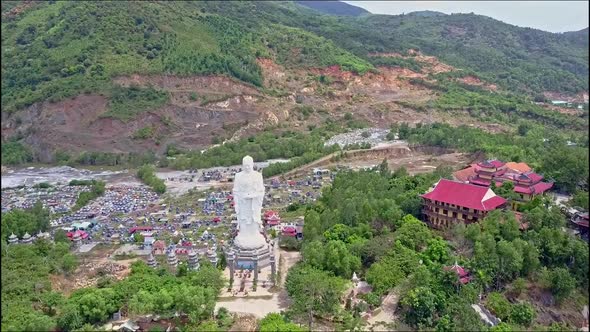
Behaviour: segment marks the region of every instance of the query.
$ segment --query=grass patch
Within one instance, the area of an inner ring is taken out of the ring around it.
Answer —
[[[154,110],[164,105],[170,99],[166,92],[156,90],[152,87],[142,88],[136,86],[132,86],[127,88],[123,87],[114,87],[112,91],[111,98],[109,105],[109,110],[102,116],[111,117],[124,121],[128,121],[135,117],[138,113]]]

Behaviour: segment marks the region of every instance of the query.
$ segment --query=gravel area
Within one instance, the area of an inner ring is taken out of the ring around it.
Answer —
[[[373,146],[386,141],[386,137],[390,130],[389,129],[371,128],[366,128],[362,129],[358,129],[350,132],[337,135],[330,138],[324,145],[329,146],[337,144],[343,147],[354,144],[365,144],[367,143]],[[364,135],[368,137],[363,137],[363,133],[368,133]]]

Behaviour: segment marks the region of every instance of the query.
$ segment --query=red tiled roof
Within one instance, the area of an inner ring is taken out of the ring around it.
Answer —
[[[532,186],[530,187],[517,185],[517,186],[514,187],[514,191],[517,193],[528,194],[532,194]]]
[[[445,179],[441,179],[434,189],[430,192],[421,196],[426,199],[438,201],[463,207],[470,208],[482,211],[487,211],[492,210],[505,203],[507,201],[503,198],[498,196],[494,196],[484,201],[483,199],[489,189],[484,187],[449,180]]]
[[[506,199],[503,198],[499,196],[495,196],[482,202],[486,210],[483,211],[488,211],[493,210],[499,206],[500,206],[505,203],[506,203]]]
[[[543,180],[543,176],[540,175],[536,173],[532,172],[528,173],[526,173],[526,177],[527,175],[531,180],[534,183],[536,183],[542,180]]]
[[[551,182],[540,182],[533,185],[534,191],[537,194],[543,193],[553,187],[553,183]]]
[[[506,167],[512,170],[516,171],[520,173],[524,173],[529,172],[532,170],[530,166],[523,162],[521,163],[511,162],[507,162],[506,165]]]
[[[67,236],[72,238],[77,234],[82,238],[84,239],[88,237],[88,233],[85,233],[87,232],[80,230],[78,230],[74,232],[70,232],[66,233]]]
[[[487,160],[489,161],[485,161],[478,163],[478,166],[488,168],[498,168],[504,166],[505,164],[504,162],[497,160]]]
[[[546,191],[553,187],[553,183],[544,182],[540,182],[530,186],[523,186],[519,185],[515,186],[514,190],[516,193],[531,194],[541,194]]]
[[[464,277],[459,279],[462,285],[463,284],[467,284],[470,280],[471,282],[471,277],[469,276]]]
[[[488,187],[491,185],[491,181],[489,180],[484,179],[476,177],[470,180],[469,179],[469,183],[480,186],[484,186]],[[495,181],[496,187],[499,187],[504,183],[500,181]]]
[[[580,226],[587,228],[589,228],[589,221],[587,220],[582,220],[578,221],[575,221],[573,222]]]
[[[291,226],[285,226],[282,231],[283,235],[292,236],[296,236],[297,232],[296,228]]]
[[[474,178],[469,181],[471,184],[483,186],[489,186],[491,182],[488,180],[486,180],[478,178]]]
[[[467,271],[462,267],[456,264],[455,265],[448,267],[450,266],[444,267],[445,272],[446,271],[453,271],[458,275],[459,279],[459,281],[463,284],[465,284],[471,281],[471,277]]]
[[[157,249],[165,249],[166,245],[164,241],[160,240],[158,240],[154,242],[153,247]]]
[[[443,268],[447,271],[453,271],[457,273],[460,277],[464,277],[465,276],[468,274],[464,269],[464,268],[458,265],[453,265],[453,266]]]
[[[277,216],[278,218],[278,212],[271,210],[269,210],[264,213],[264,218],[269,218],[273,216]]]
[[[473,164],[468,167],[461,170],[459,170],[453,173],[454,178],[458,180],[459,181],[466,182],[470,179],[469,178],[475,175],[476,169],[474,166],[476,164]]]

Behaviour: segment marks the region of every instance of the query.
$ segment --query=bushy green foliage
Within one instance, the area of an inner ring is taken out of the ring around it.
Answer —
[[[324,188],[321,199],[306,209],[301,267],[315,268],[348,280],[352,270],[364,278],[373,288],[373,294],[378,297],[393,291],[400,297],[400,309],[405,322],[417,329],[462,330],[481,330],[483,326],[478,316],[469,305],[479,302],[479,294],[490,292],[485,303],[499,317],[515,326],[530,326],[536,314],[532,306],[525,303],[513,305],[499,292],[512,282],[523,283],[525,278],[533,277],[544,267],[568,266],[554,280],[564,280],[555,287],[567,293],[576,288],[583,289],[587,284],[588,251],[586,243],[561,230],[564,221],[558,209],[542,204],[524,213],[523,219],[529,222],[529,230],[520,231],[512,211],[493,211],[481,222],[458,228],[450,234],[445,234],[445,240],[437,236],[422,222],[404,212],[419,214],[420,201],[411,200],[442,176],[449,176],[447,171],[438,170],[433,174],[410,176],[404,170],[392,172],[386,170],[378,173],[373,171],[339,172],[330,188]],[[470,273],[472,280],[466,286],[460,283],[455,272],[446,270],[442,267],[451,265],[454,259]],[[361,268],[355,268],[349,264],[360,257]],[[452,257],[459,252],[469,252],[469,257]],[[526,292],[526,281],[520,292]],[[549,289],[552,278],[547,277]],[[409,129],[409,135],[413,135],[414,129]]]
[[[92,186],[90,191],[85,191],[80,193],[76,202],[74,209],[79,209],[88,204],[92,200],[100,196],[104,193],[105,189],[105,182],[102,181],[92,180]]]
[[[585,191],[577,190],[574,194],[572,199],[568,202],[571,205],[576,207],[580,207],[586,210],[587,212],[589,209],[589,203],[590,203],[589,199],[589,195],[587,191]]]
[[[364,17],[335,17],[320,15],[288,2],[227,3],[221,2],[178,2],[166,5],[157,2],[119,3],[85,2],[43,2],[15,16],[3,19],[2,60],[5,73],[2,77],[2,100],[5,111],[14,111],[43,100],[55,101],[82,93],[101,93],[112,97],[110,115],[124,119],[134,116],[140,107],[154,108],[163,101],[163,96],[147,92],[145,102],[134,101],[126,108],[114,101],[119,94],[109,79],[119,75],[165,73],[185,75],[198,74],[224,74],[258,86],[262,86],[262,74],[256,58],[273,58],[283,65],[295,67],[325,67],[333,65],[361,74],[374,69],[373,65],[396,65],[419,71],[421,65],[411,58],[367,56],[375,52],[395,52],[406,54],[410,48],[440,57],[443,61],[512,90],[530,92],[554,91],[575,92],[587,90],[588,48],[573,38],[540,31],[515,27],[484,17],[465,14],[428,17],[372,15]]]
[[[39,201],[30,209],[24,210],[18,209],[14,209],[8,212],[2,214],[2,221],[1,226],[3,238],[5,240],[13,233],[20,238],[21,238],[27,233],[32,236],[38,233],[47,231],[49,227],[49,211],[43,208],[43,204]]]
[[[510,316],[509,321],[516,324],[524,326],[530,326],[536,316],[536,313],[534,307],[527,303],[519,303],[514,305],[513,305]]]
[[[304,265],[298,264],[291,268],[288,273],[285,286],[288,294],[293,300],[290,309],[293,313],[304,318],[308,323],[309,330],[313,330],[314,315],[334,315],[339,309],[340,297],[344,289],[344,280],[330,275],[329,273]]]
[[[50,330],[56,326],[56,313],[63,303],[63,297],[58,293],[52,292],[48,273],[68,273],[74,270],[77,265],[76,257],[69,252],[69,243],[52,244],[44,240],[37,240],[34,245],[28,245],[20,244],[7,246],[6,242],[2,239],[2,308],[4,313],[2,317],[2,330],[23,331],[28,330],[41,331]],[[4,239],[6,234],[3,228],[2,233]]]
[[[69,330],[79,328],[86,323],[96,324],[104,322],[113,313],[126,305],[132,314],[158,314],[169,315],[178,312],[187,315],[191,324],[198,324],[212,318],[217,295],[223,283],[220,271],[208,264],[203,264],[198,271],[192,271],[181,277],[175,277],[165,270],[155,271],[150,269],[144,262],[140,261],[132,264],[132,274],[127,278],[104,288],[86,288],[75,291],[66,301],[57,319],[57,324],[60,328]]]
[[[139,168],[137,175],[139,179],[143,181],[146,185],[150,186],[156,193],[162,194],[166,191],[166,187],[164,181],[155,175],[155,170],[154,166],[146,164]]]
[[[576,117],[562,114],[542,107],[533,103],[521,95],[510,93],[491,92],[480,88],[457,83],[452,83],[448,81],[441,81],[436,84],[430,83],[420,79],[412,79],[413,84],[420,84],[442,92],[439,98],[436,99],[432,106],[438,109],[446,111],[467,110],[474,117],[491,122],[517,123],[518,120],[523,119],[533,120],[542,125],[560,128],[569,128],[580,130],[587,128],[588,124],[587,118]],[[519,134],[524,133],[519,130]]]
[[[495,292],[491,292],[493,293],[488,294],[486,301],[486,307],[494,314],[499,318],[505,322],[510,316],[512,308],[510,303],[502,294]]]
[[[13,165],[17,165],[22,164],[33,161],[33,157],[32,153],[28,147],[22,143],[17,141],[12,141],[8,142],[2,142],[1,147],[1,159],[3,164]]]
[[[280,314],[276,313],[268,313],[264,318],[260,320],[259,325],[259,332],[272,332],[276,331],[297,332],[303,332],[304,330],[296,324],[290,322],[284,317]]]
[[[559,267],[550,271],[549,279],[551,290],[553,294],[556,298],[560,302],[569,296],[576,286],[576,281],[571,275],[568,270],[564,268]]]
[[[408,140],[413,143],[450,148],[456,148],[468,152],[483,152],[487,157],[513,161],[525,161],[538,172],[544,175],[547,180],[555,180],[555,188],[573,192],[579,186],[587,186],[588,181],[589,165],[588,147],[587,143],[576,146],[566,146],[567,139],[556,132],[549,129],[537,128],[529,131],[525,137],[507,133],[499,133],[495,134],[487,133],[479,129],[462,126],[454,128],[446,124],[435,123],[430,125],[424,125],[419,128],[408,128]]]
[[[126,121],[132,119],[140,112],[154,110],[163,105],[168,101],[168,97],[167,93],[150,88],[141,88],[134,86],[128,87],[130,88],[114,87],[112,90],[110,98],[109,111],[104,114],[104,116],[108,116]]]
[[[279,135],[269,132],[264,132],[256,136],[242,139],[236,142],[229,142],[209,149],[203,153],[199,152],[188,153],[183,156],[177,156],[175,160],[170,162],[170,166],[177,169],[198,168],[203,168],[217,166],[228,166],[240,164],[244,155],[251,155],[255,161],[282,158],[290,158],[290,162],[280,163],[274,163],[263,169],[263,176],[268,177],[282,173],[310,162],[328,154],[339,150],[339,146],[323,147],[324,137],[330,135],[336,130],[328,128],[316,128],[310,134],[286,132]]]
[[[154,135],[154,130],[155,130],[153,126],[147,126],[137,130],[133,135],[133,138],[136,139],[145,139],[152,138]]]

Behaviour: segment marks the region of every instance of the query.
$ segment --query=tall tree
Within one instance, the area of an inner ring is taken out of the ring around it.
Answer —
[[[294,301],[290,309],[295,314],[306,318],[309,330],[313,330],[314,315],[334,315],[339,309],[340,297],[344,289],[344,285],[343,280],[332,276],[325,272],[309,267],[299,265],[294,267],[289,271],[286,282],[286,288],[289,295]]]

